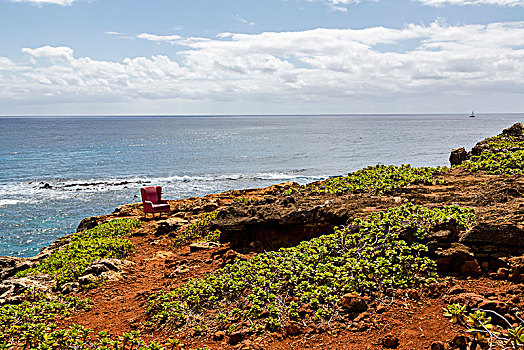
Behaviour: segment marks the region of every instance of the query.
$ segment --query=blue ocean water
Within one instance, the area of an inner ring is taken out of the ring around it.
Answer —
[[[382,164],[411,164],[415,166],[429,166],[448,165],[449,150],[461,146],[470,148],[479,140],[499,133],[504,128],[524,119],[524,114],[488,114],[470,118],[466,115],[373,115],[267,116],[177,117],[94,117],[72,118],[0,118],[0,255],[31,256],[60,236],[74,231],[81,219],[88,216],[105,214],[122,204],[139,201],[139,188],[147,184],[162,185],[165,199],[173,199],[219,192],[224,190],[266,186],[285,181],[304,183],[334,175],[342,175],[369,165]]]

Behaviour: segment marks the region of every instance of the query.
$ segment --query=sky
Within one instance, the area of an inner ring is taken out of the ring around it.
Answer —
[[[524,0],[169,0],[0,0],[0,116],[131,115],[195,115],[403,113],[471,113],[524,112]]]

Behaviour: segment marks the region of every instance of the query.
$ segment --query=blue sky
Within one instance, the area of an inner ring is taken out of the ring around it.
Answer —
[[[210,1],[206,0],[0,0],[0,115],[249,114],[380,113],[409,113],[498,112],[524,112],[524,0],[263,0]]]

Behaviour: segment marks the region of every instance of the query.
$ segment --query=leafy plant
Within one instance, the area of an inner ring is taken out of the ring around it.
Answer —
[[[464,306],[456,303],[454,304],[447,305],[444,309],[443,307],[444,312],[444,316],[447,317],[451,318],[451,323],[456,323],[465,324],[466,320],[465,311],[466,313],[466,306]]]
[[[458,166],[472,172],[484,171],[490,174],[502,175],[500,174],[511,175],[516,174],[520,175],[524,173],[524,150],[519,150],[517,151],[500,152],[490,151],[486,151],[477,156],[473,156],[470,160]]]
[[[524,321],[517,317],[521,323],[519,324],[512,324],[503,316],[492,310],[473,309],[467,314],[465,306],[458,304],[452,304],[444,308],[444,316],[457,320],[457,323],[468,328],[466,332],[473,334],[473,343],[481,345],[481,348],[498,349],[521,349],[524,345]],[[492,317],[487,314],[491,314],[501,320],[500,325],[493,325]]]
[[[334,233],[305,241],[294,247],[259,254],[248,261],[237,261],[205,278],[194,279],[170,292],[161,292],[150,297],[147,311],[148,319],[154,324],[173,329],[179,329],[205,323],[206,319],[202,315],[208,310],[215,310],[222,320],[207,321],[219,326],[226,317],[233,325],[249,319],[253,330],[263,328],[276,331],[289,319],[301,317],[298,312],[299,307],[306,305],[313,310],[313,317],[322,320],[328,320],[334,317],[340,318],[338,302],[343,294],[355,292],[373,295],[387,294],[392,289],[410,287],[433,282],[437,278],[435,262],[426,257],[427,247],[423,242],[431,228],[439,224],[454,219],[462,230],[472,224],[474,217],[472,210],[450,205],[440,209],[431,209],[411,204],[407,204],[384,211],[373,213],[366,219],[355,219],[351,226],[344,228],[336,228]],[[402,239],[408,231],[411,236],[409,240]]]
[[[246,203],[252,201],[253,199],[248,197],[242,196],[240,197],[238,197],[234,199],[234,202],[241,203]]]
[[[367,193],[378,194],[391,193],[412,184],[431,184],[443,181],[441,180],[435,180],[434,175],[443,173],[447,171],[447,167],[426,167],[414,168],[409,165],[393,166],[377,165],[365,168],[349,174],[344,177],[336,177],[302,186],[294,186],[284,191],[284,195],[289,195],[295,192],[318,193],[328,193],[337,194],[349,192],[352,193]]]
[[[184,231],[178,233],[173,242],[174,247],[179,247],[187,244],[195,240],[203,238],[204,241],[217,241],[220,236],[220,231],[216,230],[211,232],[210,229],[212,222],[216,217],[219,212],[215,211],[208,214],[203,214],[199,217],[197,221],[187,226]]]
[[[118,219],[99,225],[92,229],[77,233],[72,238],[70,242],[34,267],[20,272],[17,275],[21,277],[29,275],[46,274],[53,276],[58,287],[62,286],[63,284],[77,280],[84,272],[87,266],[97,260],[105,258],[123,258],[129,254],[133,249],[131,242],[125,237],[130,231],[140,226],[141,222],[135,219]]]

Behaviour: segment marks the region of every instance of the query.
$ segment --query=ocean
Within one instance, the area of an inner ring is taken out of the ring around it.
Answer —
[[[447,115],[342,115],[264,116],[130,117],[0,118],[0,255],[33,256],[57,238],[74,231],[83,217],[110,213],[119,205],[140,201],[139,188],[146,185],[162,185],[165,199],[175,199],[243,188],[263,187],[285,181],[296,181],[302,184],[331,176],[343,175],[369,165],[384,164],[410,164],[414,166],[447,166],[451,148],[463,146],[469,149],[481,139],[498,134],[503,129],[519,121],[524,121],[524,114],[481,114],[469,119],[467,114]]]

